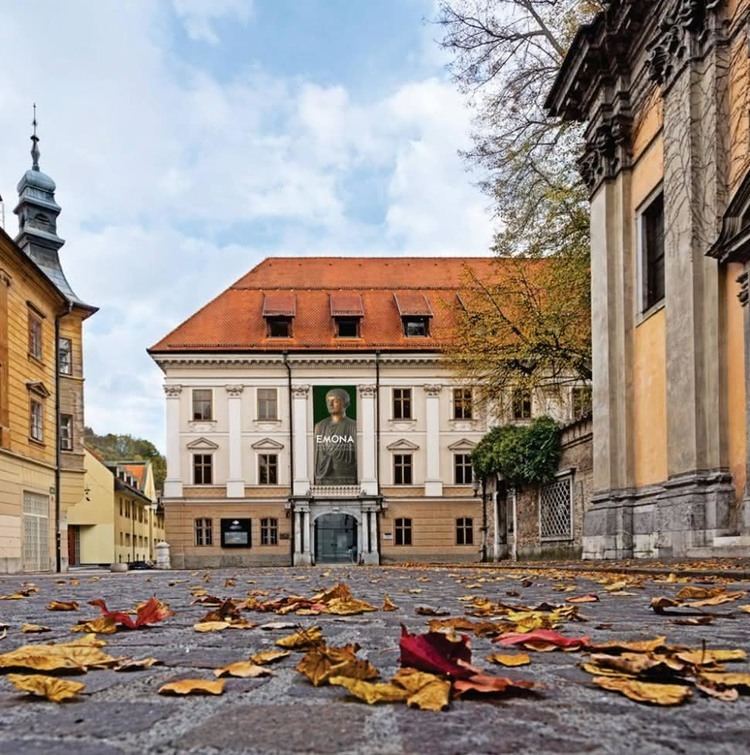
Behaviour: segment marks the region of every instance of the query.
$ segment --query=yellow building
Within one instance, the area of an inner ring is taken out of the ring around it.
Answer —
[[[67,532],[65,514],[67,507],[83,497],[83,409],[82,322],[97,310],[81,301],[70,288],[60,265],[58,253],[65,241],[57,236],[56,221],[61,209],[54,199],[55,182],[39,170],[38,139],[34,133],[32,150],[33,166],[18,183],[19,201],[15,211],[19,218],[19,233],[14,241],[0,228],[0,572],[64,570],[67,564]]]
[[[750,2],[744,0],[706,2],[630,0],[606,5],[593,21],[579,30],[546,103],[553,116],[585,123],[585,147],[579,166],[591,193],[593,349],[594,497],[584,522],[584,557],[670,556],[748,553],[750,525],[748,418],[750,333],[748,270],[750,259]]]
[[[163,513],[157,504],[151,463],[142,461],[107,464],[85,449],[84,498],[68,510],[68,527],[70,535],[70,565],[107,565],[115,562],[154,561],[154,545],[164,538],[164,522]]]

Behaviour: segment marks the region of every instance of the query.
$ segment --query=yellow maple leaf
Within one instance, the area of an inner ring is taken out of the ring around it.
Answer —
[[[322,641],[322,632],[320,626],[313,626],[277,640],[275,644],[280,647],[295,649],[303,648],[317,644]]]
[[[73,681],[45,675],[35,674],[30,675],[22,674],[8,674],[6,678],[19,690],[58,703],[75,697],[86,688],[84,683]]]
[[[21,627],[21,631],[24,633],[43,633],[51,631],[49,627],[37,624],[29,623],[24,623]]]
[[[686,701],[692,694],[690,688],[682,685],[642,682],[628,677],[595,677],[592,681],[600,687],[604,689],[617,692],[637,702],[650,703],[664,706],[677,705]]]
[[[387,612],[394,611],[398,610],[398,606],[392,601],[388,594],[384,594],[383,605],[381,610]]]
[[[53,600],[47,605],[47,609],[51,611],[74,611],[78,610],[79,606],[78,602],[74,601],[61,601]]]
[[[74,669],[85,670],[89,668],[104,668],[118,664],[117,659],[100,650],[95,643],[94,635],[88,635],[78,643],[40,644],[22,646],[11,651],[0,655],[0,668],[20,668],[41,671],[51,671],[63,669]]]
[[[681,651],[676,653],[677,658],[687,663],[700,666],[720,663],[746,660],[747,656],[746,652],[741,649],[690,649],[692,650]]]
[[[261,651],[251,656],[250,655],[250,660],[257,665],[263,665],[271,663],[290,655],[290,651],[270,649],[265,651]]]
[[[273,672],[266,668],[249,661],[238,661],[212,671],[216,677],[229,676],[243,678],[253,678],[265,676],[273,676]]]
[[[449,681],[439,676],[419,671],[412,668],[401,668],[391,681],[394,685],[402,687],[409,693],[406,702],[409,707],[416,707],[422,710],[440,711],[448,708],[449,704],[451,685]]]
[[[224,680],[219,679],[215,680],[195,679],[184,679],[177,681],[168,683],[161,686],[158,690],[159,694],[187,695],[192,694],[202,694],[219,695],[223,693],[225,684]]]
[[[117,624],[115,618],[111,616],[104,615],[93,619],[79,622],[71,628],[71,632],[79,632],[107,634],[111,634],[117,632]]]
[[[409,696],[408,691],[402,687],[389,683],[374,683],[343,676],[334,676],[329,678],[329,684],[344,687],[352,695],[370,704],[381,702],[404,702]]]
[[[530,657],[526,654],[512,654],[510,655],[495,653],[487,657],[488,661],[507,667],[513,667],[531,664]]]

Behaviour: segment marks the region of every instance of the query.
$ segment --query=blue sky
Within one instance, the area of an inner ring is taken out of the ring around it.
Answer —
[[[470,109],[449,80],[437,39],[434,2],[421,0],[120,0],[0,0],[0,46],[5,61],[0,73],[0,192],[6,201],[6,230],[15,234],[15,184],[27,167],[32,101],[39,103],[41,167],[57,181],[64,269],[77,293],[101,309],[86,325],[86,419],[99,432],[120,432],[147,437],[164,448],[162,376],[144,350],[264,257],[271,255],[450,255],[486,254],[493,229],[486,196],[481,195],[456,150],[469,145]]]

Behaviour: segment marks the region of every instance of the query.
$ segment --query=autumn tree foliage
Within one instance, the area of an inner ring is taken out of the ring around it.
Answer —
[[[550,379],[587,380],[590,376],[590,318],[589,231],[587,194],[575,166],[581,135],[579,126],[549,117],[543,104],[578,26],[599,9],[593,0],[448,0],[439,5],[437,22],[443,30],[442,46],[452,54],[451,71],[460,89],[467,94],[475,110],[473,146],[464,156],[480,172],[482,188],[492,197],[499,228],[493,247],[498,257],[516,257],[512,264],[504,262],[500,282],[471,280],[460,317],[455,350],[449,354],[459,374],[472,381],[481,381],[497,394],[518,381],[533,386]],[[534,262],[542,257],[554,259],[543,267]]]

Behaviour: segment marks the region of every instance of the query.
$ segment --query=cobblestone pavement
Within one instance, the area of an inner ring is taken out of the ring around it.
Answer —
[[[58,704],[23,696],[0,677],[0,755],[114,755],[120,753],[394,753],[626,753],[733,753],[749,751],[750,696],[727,703],[697,695],[676,709],[651,707],[596,688],[578,665],[581,653],[531,653],[532,665],[516,670],[493,666],[489,672],[527,678],[544,684],[542,696],[455,700],[447,712],[425,712],[394,704],[371,706],[355,701],[341,687],[313,687],[295,669],[297,653],[272,666],[273,678],[228,679],[223,696],[174,698],[157,695],[160,684],[187,677],[214,678],[210,670],[267,648],[288,631],[228,630],[221,633],[197,634],[191,627],[209,608],[191,604],[190,586],[203,585],[213,594],[241,598],[254,589],[270,590],[270,597],[291,593],[308,595],[341,581],[349,584],[355,596],[380,606],[387,592],[400,610],[347,617],[303,617],[245,613],[248,619],[261,623],[279,620],[321,625],[330,644],[360,643],[360,655],[374,662],[385,679],[397,670],[399,623],[416,632],[425,631],[428,619],[414,612],[420,603],[447,609],[452,617],[462,615],[466,605],[457,598],[472,593],[508,603],[561,603],[568,596],[596,591],[601,601],[579,606],[588,623],[567,623],[562,631],[570,635],[588,634],[595,640],[644,639],[666,633],[670,642],[688,645],[750,649],[750,615],[736,610],[750,598],[708,610],[734,616],[717,618],[711,626],[678,626],[650,611],[649,597],[674,594],[683,585],[647,579],[629,595],[615,595],[603,590],[601,574],[582,575],[442,567],[416,568],[324,567],[234,570],[203,572],[81,573],[73,585],[70,577],[33,576],[39,592],[23,600],[0,601],[0,621],[9,625],[7,637],[0,642],[0,653],[25,643],[70,640],[69,627],[80,618],[97,616],[97,609],[84,605],[87,600],[103,596],[111,608],[126,609],[154,594],[174,607],[176,616],[152,628],[106,636],[111,655],[157,656],[165,665],[128,673],[99,669],[74,678],[86,683],[86,695],[78,702]],[[484,657],[500,648],[485,639],[471,638],[476,664],[489,667]],[[51,599],[80,601],[79,612],[50,612],[45,607]],[[54,631],[40,635],[21,634],[19,627],[25,621],[49,625]],[[0,595],[16,591],[24,577],[0,577]],[[560,580],[577,586],[573,594],[553,590]],[[750,583],[723,581],[731,589],[750,590]],[[731,670],[748,671],[748,663],[731,664]],[[236,577],[236,586],[224,588],[227,577]]]

